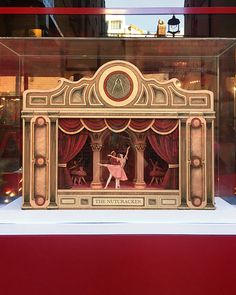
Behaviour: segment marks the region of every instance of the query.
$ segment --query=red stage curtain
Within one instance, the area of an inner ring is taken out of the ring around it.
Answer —
[[[148,134],[148,139],[154,151],[164,160],[168,163],[168,167],[169,167],[165,175],[163,182],[163,187],[166,189],[178,189],[179,177],[179,166],[178,168],[179,160],[179,130],[177,127],[172,133],[165,135],[161,135],[153,133]],[[164,133],[165,128],[162,128]]]
[[[68,162],[74,158],[81,150],[86,142],[88,136],[86,133],[74,134],[74,135],[62,133],[59,129],[58,148],[59,167],[58,172],[58,187],[59,189],[70,188],[73,186],[72,180],[69,171],[67,167],[66,167]]]
[[[81,131],[84,127],[80,119],[74,118],[70,118],[72,119],[59,119],[59,126],[62,130],[63,132],[67,133],[77,133]]]
[[[105,119],[105,121],[109,129],[115,131],[124,130],[129,126],[130,120],[131,119]]]

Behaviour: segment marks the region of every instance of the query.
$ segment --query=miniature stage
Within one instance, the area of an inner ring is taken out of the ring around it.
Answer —
[[[75,82],[61,78],[58,87],[50,90],[28,90],[24,92],[22,116],[23,120],[23,209],[145,209],[149,210],[158,209],[214,209],[214,121],[215,117],[213,92],[206,90],[186,90],[181,88],[177,79],[173,78],[166,81],[160,81],[155,78],[146,78],[134,64],[119,59],[102,64],[91,78],[85,77]]]

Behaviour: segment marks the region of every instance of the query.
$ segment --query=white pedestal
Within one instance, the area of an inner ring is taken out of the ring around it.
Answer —
[[[216,198],[216,210],[136,210],[78,210],[21,210],[21,197],[10,204],[0,208],[0,235],[75,235],[130,234],[162,234],[213,235],[236,235],[236,207],[229,204],[220,198]]]

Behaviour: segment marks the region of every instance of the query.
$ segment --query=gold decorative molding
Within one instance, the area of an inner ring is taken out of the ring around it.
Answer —
[[[130,63],[120,60],[108,62],[99,68],[92,78],[83,78],[76,82],[61,78],[57,88],[50,90],[28,90],[24,92],[24,96],[23,111],[38,110],[51,110],[60,107],[60,111],[61,115],[68,111],[72,112],[76,109],[82,112],[86,109],[88,114],[92,112],[96,109],[101,114],[106,112],[107,116],[116,109],[122,107],[124,112],[126,110],[130,112],[134,108],[138,111],[139,109],[146,110],[147,114],[162,112],[165,115],[171,112],[188,111],[211,113],[213,112],[213,92],[205,90],[192,91],[181,89],[178,85],[178,79],[173,79],[162,82],[152,79],[148,79],[144,77],[137,67]],[[126,95],[127,99],[115,101],[112,97],[116,90],[125,91],[128,86]]]

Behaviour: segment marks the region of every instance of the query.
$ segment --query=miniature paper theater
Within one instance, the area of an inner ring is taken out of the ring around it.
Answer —
[[[189,91],[180,88],[176,79],[160,82],[152,78],[146,79],[135,65],[127,62],[117,60],[105,64],[99,68],[92,78],[82,78],[76,83],[62,78],[58,87],[52,90],[28,90],[24,93],[22,114],[23,122],[23,209],[52,209],[57,208],[82,209],[214,209],[213,170],[213,149],[214,139],[213,134],[214,124],[213,93],[205,90]]]

